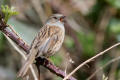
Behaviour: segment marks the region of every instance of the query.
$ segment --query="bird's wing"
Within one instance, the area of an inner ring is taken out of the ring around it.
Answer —
[[[60,28],[56,27],[57,26],[53,27],[54,26],[49,26],[45,25],[47,26],[42,27],[39,32],[38,34],[33,41],[31,45],[31,48],[27,59],[25,63],[20,70],[18,74],[18,77],[24,77],[29,68],[30,64],[32,64],[36,56],[39,49],[37,48],[40,48],[47,43],[46,39],[47,41],[49,37],[50,38],[59,31]]]
[[[62,29],[56,26],[51,26],[53,27],[49,27],[49,29],[48,34],[49,38],[44,45],[43,47],[42,45],[43,54],[39,53],[37,56],[41,56],[42,55],[46,57],[49,57],[50,54],[50,57],[52,52],[53,54],[55,50],[52,49],[56,46],[55,45],[59,43],[61,36],[63,32]],[[37,44],[39,46],[42,44]],[[39,47],[39,49],[40,49],[40,48]]]

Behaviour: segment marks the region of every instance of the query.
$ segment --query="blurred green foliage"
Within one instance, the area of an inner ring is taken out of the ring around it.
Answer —
[[[5,39],[4,35],[0,32],[0,52],[2,52],[5,47]]]
[[[96,4],[93,6],[90,12],[87,16],[87,19],[88,17],[91,21],[91,22],[95,24],[97,21],[101,12],[103,9],[105,5],[104,0],[97,0]]]
[[[53,56],[50,57],[51,60],[55,65],[60,66],[60,65],[62,61],[62,58],[59,54],[61,53],[57,54]]]
[[[116,8],[120,9],[120,0],[106,0],[109,4]]]
[[[65,46],[71,50],[72,51],[73,51],[75,46],[74,42],[72,38],[68,36],[64,37],[66,38],[64,41]]]
[[[115,34],[116,35],[120,35],[120,19],[113,18],[113,20],[112,18],[109,25],[110,29],[110,32]]]
[[[88,35],[81,33],[77,33],[77,35],[79,39],[80,43],[81,42],[83,49],[84,55],[83,53],[84,57],[90,57],[94,55],[95,55],[95,49],[94,51],[95,47],[94,49],[95,45],[94,47],[95,41],[95,37],[93,33],[87,34]]]

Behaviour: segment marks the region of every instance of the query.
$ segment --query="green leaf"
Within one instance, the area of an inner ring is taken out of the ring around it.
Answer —
[[[16,12],[14,7],[8,7],[8,5],[1,5],[1,10],[4,15],[4,19],[7,24],[8,19],[12,16],[17,15],[18,14],[17,10]]]

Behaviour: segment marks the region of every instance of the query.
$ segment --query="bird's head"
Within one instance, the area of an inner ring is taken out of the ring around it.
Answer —
[[[61,14],[54,14],[51,16],[50,17],[47,21],[48,23],[49,21],[54,23],[55,22],[59,22],[64,23],[65,19],[65,16]]]

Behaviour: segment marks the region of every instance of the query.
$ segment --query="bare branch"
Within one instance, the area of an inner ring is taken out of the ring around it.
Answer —
[[[11,39],[18,45],[20,46],[18,47],[20,47],[27,53],[29,53],[29,50],[30,46],[23,41],[12,28],[8,25],[1,19],[0,22],[0,30],[7,36]],[[45,67],[55,74],[63,78],[65,77],[65,72],[61,70],[50,62],[49,60],[45,59],[43,59],[39,57],[40,58],[36,59],[36,63],[40,63],[38,64],[41,65]],[[71,77],[67,80],[77,80],[73,77]]]

